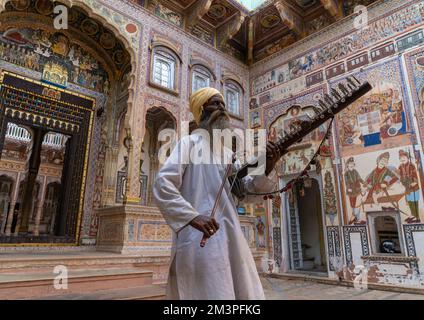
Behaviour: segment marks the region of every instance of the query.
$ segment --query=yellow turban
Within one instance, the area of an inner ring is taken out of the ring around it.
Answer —
[[[200,122],[201,115],[203,110],[203,105],[211,98],[216,95],[217,95],[221,96],[224,101],[224,98],[221,93],[217,89],[209,87],[205,87],[207,88],[201,88],[191,95],[189,103],[190,109],[192,113],[197,124],[201,123]]]

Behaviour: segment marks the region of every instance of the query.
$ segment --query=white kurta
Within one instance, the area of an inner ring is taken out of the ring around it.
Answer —
[[[165,219],[173,231],[173,242],[167,292],[167,298],[187,300],[196,299],[226,299],[231,300],[238,299],[264,299],[264,294],[251,251],[241,229],[236,206],[230,191],[230,185],[228,181],[224,189],[215,218],[220,226],[216,234],[209,238],[204,248],[200,248],[200,242],[204,234],[187,224],[199,214],[210,215],[226,168],[226,164],[188,164],[190,149],[198,139],[198,135],[191,135],[183,138],[174,149],[169,157],[158,173],[154,186],[153,193],[155,200]],[[246,189],[251,192],[267,192],[275,189],[275,183],[269,178],[265,176],[248,177],[244,179]],[[248,201],[260,199],[257,197]]]

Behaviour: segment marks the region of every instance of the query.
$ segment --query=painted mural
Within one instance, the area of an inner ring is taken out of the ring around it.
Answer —
[[[418,127],[420,131],[422,141],[420,142],[424,143],[424,78],[424,50],[421,48],[411,53],[406,56],[407,72],[411,81],[410,85],[412,89],[412,95],[415,107],[415,111],[417,116]]]
[[[214,45],[215,43],[215,38],[213,32],[210,31],[198,25],[196,25],[191,27],[190,27],[189,31],[195,36],[202,40],[203,41],[211,45]]]
[[[337,116],[337,121],[339,141],[343,154],[362,152],[368,147],[388,146],[395,141],[402,143],[402,136],[406,134],[408,130],[408,123],[405,110],[409,106],[405,104],[404,93],[402,84],[403,82],[400,69],[400,62],[397,58],[388,62],[374,66],[356,75],[359,78],[363,81],[368,80],[373,86],[372,92],[358,100]],[[333,88],[340,82],[330,84]]]
[[[336,193],[333,180],[332,173],[329,169],[323,176],[324,178],[324,192],[323,196],[324,202],[324,208],[327,219],[325,220],[332,226],[336,225],[337,221],[337,204]]]
[[[21,28],[19,29],[11,28],[0,33],[0,59],[22,67],[34,70],[43,74],[43,79],[51,83],[57,84],[61,86],[66,86],[68,81],[89,89],[107,94],[109,91],[109,83],[108,76],[106,72],[95,58],[77,44],[73,43],[63,34],[58,32],[54,33],[40,29]]]
[[[384,211],[400,211],[404,223],[416,223],[421,221],[424,216],[424,210],[422,198],[422,188],[418,172],[422,171],[411,146],[404,146],[404,147],[388,149],[378,151],[345,158],[343,160],[343,176],[349,224],[361,225],[366,223],[366,219],[365,212]]]
[[[155,8],[154,11],[156,15],[179,27],[182,27],[184,21],[182,15],[166,7],[159,3],[157,3]]]
[[[256,244],[257,248],[266,248],[267,246],[267,240],[266,215],[266,211],[263,203],[259,204],[255,204],[254,206],[255,226],[255,232]]]
[[[268,90],[273,87],[299,77],[317,69],[346,57],[385,39],[400,33],[407,29],[420,24],[424,21],[424,3],[420,2],[410,7],[401,10],[391,15],[370,23],[367,29],[355,31],[346,36],[334,41],[298,58],[292,60],[287,64],[281,66],[269,71],[254,79],[252,85],[252,94],[256,94]],[[277,82],[275,77],[277,69],[281,69],[286,70],[284,80]]]

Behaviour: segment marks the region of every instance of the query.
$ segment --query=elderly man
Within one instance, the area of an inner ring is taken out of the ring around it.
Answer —
[[[211,157],[216,157],[209,140],[199,139],[201,135],[197,132],[191,135],[183,138],[177,145],[158,173],[153,190],[154,198],[165,219],[173,231],[173,243],[167,293],[167,299],[205,299],[264,299],[263,290],[250,249],[241,229],[235,204],[228,180],[222,193],[214,219],[210,215],[228,165],[217,162],[203,163],[189,162],[190,149],[199,145],[210,150]],[[225,107],[224,99],[220,92],[213,88],[203,88],[194,93],[190,98],[190,109],[198,126],[211,134],[213,129],[229,129],[229,117]],[[250,192],[269,192],[275,188],[275,183],[269,175],[279,157],[278,149],[275,144],[267,142],[265,176],[248,176],[243,179],[244,188]],[[200,246],[201,239],[205,236],[208,240],[204,248]]]

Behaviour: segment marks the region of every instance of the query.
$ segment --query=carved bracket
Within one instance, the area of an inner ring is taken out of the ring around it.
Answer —
[[[217,30],[218,47],[222,47],[227,41],[237,34],[237,33],[240,29],[246,17],[246,15],[240,12],[236,13],[234,17],[227,22],[220,26]]]
[[[320,0],[325,9],[337,20],[341,19],[343,16],[342,10],[337,1],[333,0]]]
[[[197,0],[199,1],[195,1],[193,5],[192,5],[186,9],[186,19],[187,23],[186,27],[189,28],[195,26],[198,22],[209,10],[212,3],[212,0]]]
[[[302,36],[304,35],[304,25],[302,17],[291,8],[284,2],[282,0],[278,1],[274,4],[278,11],[279,11],[281,19],[282,19],[283,23],[289,27],[289,29],[296,33],[297,35]]]

